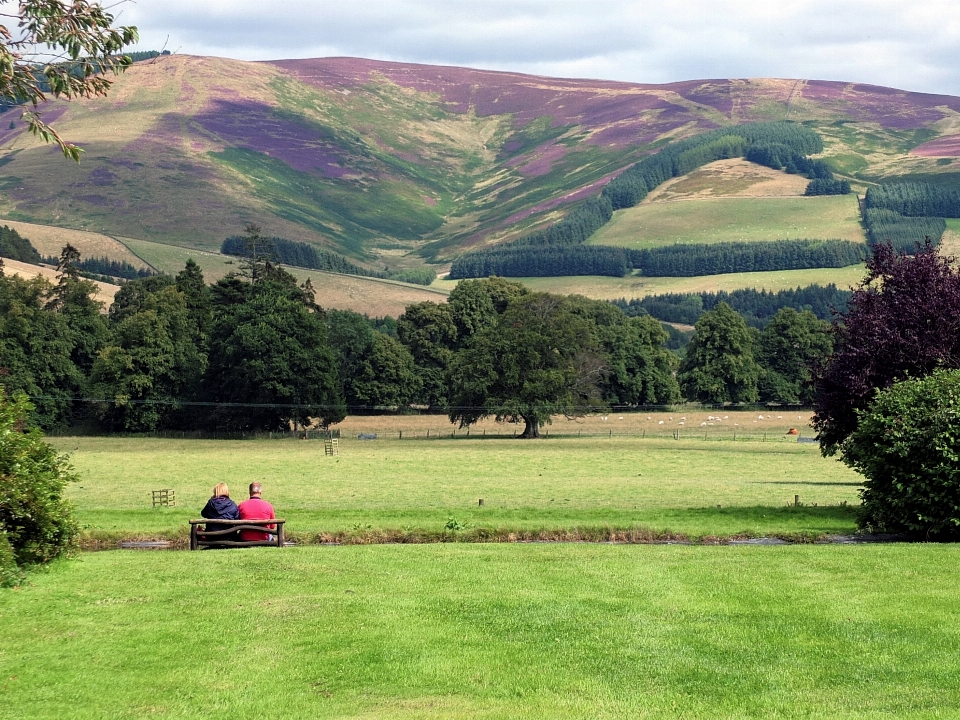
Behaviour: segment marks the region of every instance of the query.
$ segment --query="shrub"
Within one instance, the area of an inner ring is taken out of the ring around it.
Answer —
[[[17,585],[21,582],[23,574],[16,562],[13,550],[4,532],[0,531],[0,587],[11,587]]]
[[[861,494],[863,503],[859,520],[861,527],[879,532],[903,532],[929,539],[960,539],[960,416],[960,370],[940,370],[926,377],[899,382],[879,392],[868,408],[858,412],[858,427],[843,444],[843,462],[866,477]]]
[[[5,538],[19,567],[48,562],[70,549],[78,531],[70,505],[61,497],[67,483],[77,479],[65,457],[45,442],[38,429],[25,429],[26,420],[33,408],[23,395],[8,398],[0,385],[0,484],[0,537]],[[7,573],[2,558],[6,549],[0,546],[0,574]]]

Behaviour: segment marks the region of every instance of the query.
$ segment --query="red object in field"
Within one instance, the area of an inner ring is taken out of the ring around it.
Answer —
[[[789,435],[799,435],[798,429],[794,428],[790,428],[786,434]]]

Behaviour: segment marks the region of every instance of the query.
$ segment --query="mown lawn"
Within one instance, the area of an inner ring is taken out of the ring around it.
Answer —
[[[319,547],[208,552],[96,552],[58,563],[18,590],[0,590],[0,704],[5,718],[596,718],[949,718],[960,714],[960,604],[959,547],[940,545],[731,547],[550,544]]]
[[[698,536],[748,534],[845,533],[854,531],[853,505],[858,503],[859,477],[836,460],[821,458],[817,445],[783,441],[759,442],[650,439],[615,437],[549,438],[533,442],[508,439],[380,440],[366,442],[344,437],[338,457],[325,457],[322,442],[287,439],[234,441],[133,438],[60,438],[53,441],[70,455],[82,480],[67,491],[86,530],[134,535],[175,533],[197,516],[216,482],[227,482],[235,499],[245,498],[247,483],[259,480],[290,531],[311,533],[373,529],[442,531],[451,519],[462,529],[559,530],[578,528],[641,528]],[[179,507],[151,509],[151,489],[174,488]],[[799,494],[802,507],[788,507]]]

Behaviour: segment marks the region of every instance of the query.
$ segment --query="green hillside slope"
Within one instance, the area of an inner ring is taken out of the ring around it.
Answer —
[[[508,73],[341,58],[251,63],[224,59],[173,55],[141,62],[117,80],[108,97],[46,106],[43,114],[66,138],[87,150],[80,165],[68,164],[13,122],[0,130],[0,217],[216,252],[224,238],[255,221],[268,233],[334,250],[369,266],[399,268],[449,260],[462,251],[508,240],[562,218],[576,201],[598,194],[607,181],[670,141],[735,124],[788,118],[816,130],[824,139],[822,158],[860,190],[877,181],[907,176],[954,182],[959,176],[960,99],[836,82],[781,80],[721,80],[652,85],[546,78]]]

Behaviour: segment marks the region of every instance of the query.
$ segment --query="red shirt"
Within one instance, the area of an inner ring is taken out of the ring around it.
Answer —
[[[240,519],[275,519],[274,509],[270,503],[259,498],[254,497],[240,503],[238,507]],[[248,541],[265,541],[270,539],[270,534],[266,532],[255,531],[251,530],[240,530],[241,540]],[[275,525],[268,525],[267,528],[274,529]]]

